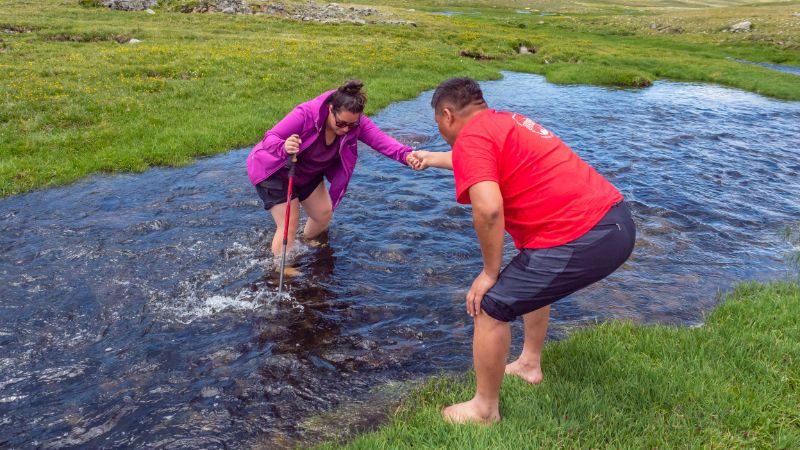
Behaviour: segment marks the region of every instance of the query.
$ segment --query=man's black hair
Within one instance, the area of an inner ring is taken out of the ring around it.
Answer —
[[[442,103],[449,103],[457,112],[470,105],[475,105],[486,104],[480,86],[475,80],[465,77],[458,77],[449,79],[441,83],[434,92],[431,102],[431,105],[436,112]]]

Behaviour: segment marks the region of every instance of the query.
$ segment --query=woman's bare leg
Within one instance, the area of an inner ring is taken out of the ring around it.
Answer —
[[[313,239],[317,237],[327,229],[330,223],[333,214],[331,198],[323,180],[315,189],[302,203],[303,208],[308,216],[308,219],[305,225],[303,235],[304,239]]]
[[[269,210],[276,224],[276,231],[273,237],[271,247],[274,258],[282,255],[282,246],[285,221],[286,207],[286,203],[282,203],[274,206]],[[296,199],[292,199],[288,232],[287,239],[287,252],[292,248],[299,223],[300,211],[300,202]]]

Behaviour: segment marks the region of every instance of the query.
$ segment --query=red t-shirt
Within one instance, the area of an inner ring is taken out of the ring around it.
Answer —
[[[580,158],[554,134],[530,119],[519,114],[488,109],[477,114],[463,127],[454,144],[452,154],[457,199],[458,203],[470,203],[469,188],[480,181],[496,181],[502,193],[506,231],[513,237],[517,248],[547,248],[564,244],[580,237],[592,228],[622,196],[615,187]]]

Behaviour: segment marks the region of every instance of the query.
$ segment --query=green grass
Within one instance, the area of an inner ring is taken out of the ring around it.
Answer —
[[[464,75],[483,79],[498,78],[500,70],[508,69],[540,74],[557,83],[587,83],[620,86],[646,86],[658,79],[714,82],[784,99],[800,99],[799,77],[730,61],[726,57],[800,65],[799,19],[791,15],[800,3],[708,9],[703,2],[686,3],[693,9],[675,10],[666,2],[627,2],[487,2],[378,2],[386,12],[418,23],[418,27],[383,25],[321,25],[261,16],[237,16],[169,12],[175,0],[153,15],[80,6],[78,0],[0,0],[0,29],[14,30],[0,36],[0,197],[71,182],[93,173],[147,170],[151,166],[187,164],[200,157],[255,144],[270,126],[298,103],[353,76],[365,80],[370,97],[368,113],[431,88],[449,76]],[[752,15],[757,27],[753,33],[719,33],[720,28]],[[428,14],[421,9],[449,9],[468,7],[483,12],[479,15],[445,17]],[[649,28],[651,22],[683,25],[685,33],[660,33]],[[561,12],[556,16],[520,15],[514,11],[525,6]],[[520,56],[513,52],[520,42],[537,49],[536,55]],[[492,58],[479,60],[459,56],[463,51]],[[123,44],[129,37],[143,41],[137,45]]]
[[[457,379],[443,377],[434,379],[404,401],[391,423],[348,444],[329,443],[320,448],[385,449],[416,448],[503,449],[554,448],[716,448],[720,449],[741,448],[800,449],[800,297],[800,286],[790,283],[742,284],[697,328],[634,325],[629,323],[606,323],[575,332],[565,340],[546,344],[543,356],[544,383],[534,387],[512,377],[505,380],[501,394],[502,423],[489,427],[476,425],[456,426],[447,424],[438,416],[441,407],[471,398],[475,390],[472,375]]]

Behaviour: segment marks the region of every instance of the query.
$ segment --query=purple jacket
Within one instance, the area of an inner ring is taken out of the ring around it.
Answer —
[[[314,99],[299,105],[271,129],[266,132],[263,140],[254,146],[247,159],[248,176],[252,184],[256,185],[276,172],[284,166],[288,159],[284,149],[285,140],[293,134],[298,134],[301,139],[300,154],[309,147],[324,133],[328,110],[326,101],[334,90],[323,93]],[[369,118],[362,114],[359,127],[350,130],[340,139],[339,160],[326,171],[325,176],[331,183],[329,191],[333,207],[337,207],[343,198],[357,162],[357,141],[359,140],[388,157],[407,165],[406,157],[412,150],[411,146],[404,145],[382,132]]]

